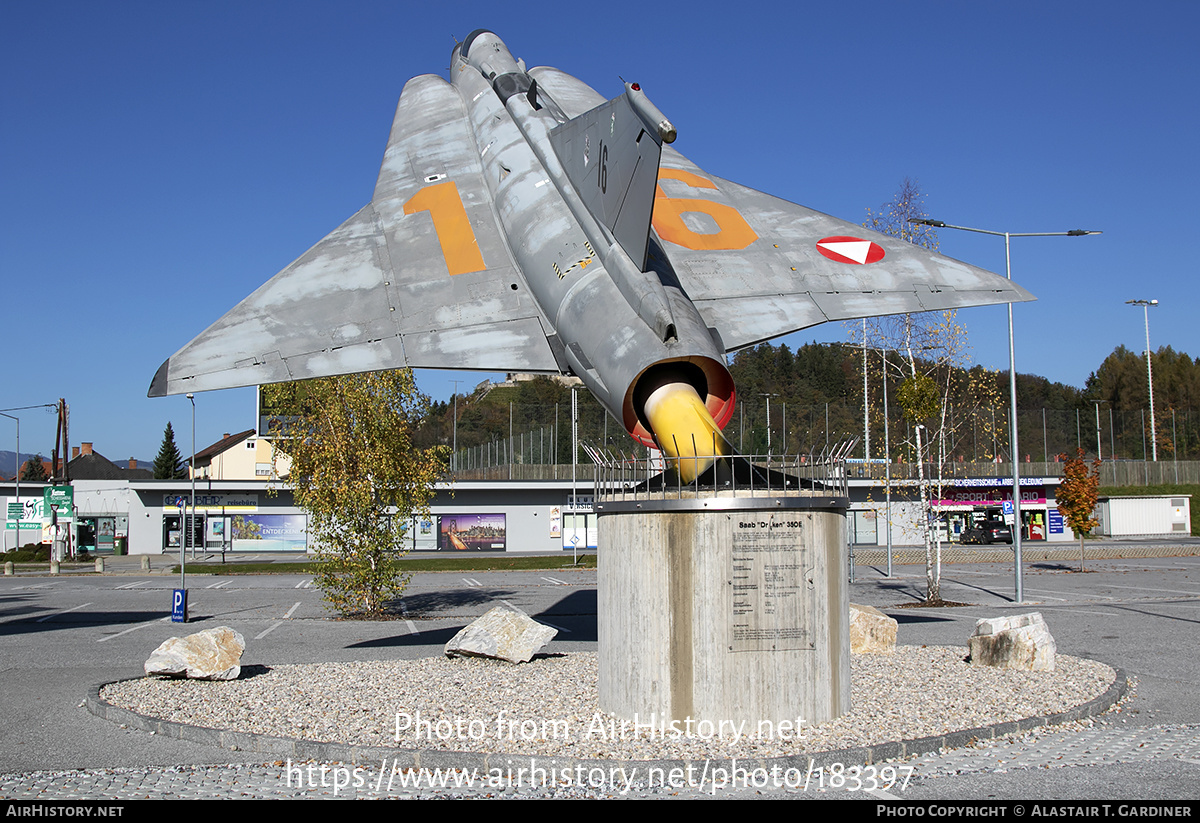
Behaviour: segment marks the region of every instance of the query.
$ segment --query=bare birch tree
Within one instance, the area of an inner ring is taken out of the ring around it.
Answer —
[[[900,439],[900,445],[911,447],[917,467],[920,508],[919,527],[925,548],[927,588],[925,603],[940,604],[941,542],[940,516],[934,501],[943,499],[947,467],[979,410],[993,408],[1000,402],[995,374],[972,364],[965,328],[958,322],[956,311],[899,315],[869,320],[864,335],[864,353],[869,339],[871,347],[884,352],[883,384],[898,383],[897,400],[910,427],[908,436]],[[939,247],[935,228],[909,222],[914,218],[928,217],[924,207],[925,196],[916,180],[905,177],[892,200],[884,204],[878,212],[868,209],[864,226],[935,251]]]

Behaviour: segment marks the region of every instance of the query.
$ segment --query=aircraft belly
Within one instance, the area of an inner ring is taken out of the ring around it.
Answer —
[[[592,256],[583,233],[554,182],[508,112],[484,81],[478,75],[466,75],[456,80],[464,97],[470,101],[471,121],[476,127],[475,139],[482,155],[480,159],[500,223],[509,242],[510,251],[543,313],[557,330],[559,307],[569,286],[569,276],[590,264]]]
[[[585,83],[572,76],[552,67],[536,67],[529,70],[530,74],[569,118],[574,118],[605,103],[607,98],[601,95]]]

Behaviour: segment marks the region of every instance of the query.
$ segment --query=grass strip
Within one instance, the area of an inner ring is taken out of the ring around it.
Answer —
[[[399,561],[406,572],[450,571],[539,570],[548,571],[596,567],[596,554],[579,555],[579,567],[572,566],[572,556],[484,557],[407,557]],[[229,563],[197,563],[186,564],[186,571],[195,574],[231,575],[244,574],[306,574],[312,571],[312,562],[252,563],[237,562]],[[180,568],[176,564],[172,569],[172,573],[178,573]]]

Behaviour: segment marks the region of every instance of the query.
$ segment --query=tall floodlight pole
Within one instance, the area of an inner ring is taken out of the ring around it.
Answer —
[[[891,494],[889,409],[888,404],[887,369],[886,352],[882,348],[880,352],[883,363],[881,375],[881,385],[883,396],[884,442],[885,479],[886,497],[885,511],[886,517],[887,563],[887,577],[892,578],[893,551],[891,522],[892,518]]]
[[[766,398],[766,419],[767,441],[767,452],[769,456],[772,450],[771,447],[771,436],[770,413],[770,396],[779,396],[775,393],[762,393],[760,394]]]
[[[1014,559],[1015,599],[1017,603],[1023,602],[1022,563],[1022,527],[1019,485],[1019,449],[1017,425],[1015,354],[1012,303],[1008,303],[1008,337],[1010,361],[1010,457],[1012,465],[1012,474],[1014,525],[1013,534],[1015,555]],[[1011,280],[1010,238],[1015,237],[1056,236],[1084,236],[1103,232],[1088,230],[1073,230],[1065,232],[1037,233],[1022,233],[1000,232],[948,224],[937,220],[912,218],[908,222],[940,228],[946,228],[1005,237],[1006,277]]]
[[[1151,442],[1152,452],[1152,461],[1157,463],[1157,451],[1155,425],[1153,387],[1148,317],[1148,308],[1158,305],[1158,299],[1148,300],[1127,300],[1126,304],[1142,306],[1144,311],[1146,350],[1150,415]]]
[[[457,470],[458,466],[457,441],[457,385],[464,381],[453,380],[453,403],[454,405],[452,437],[452,455],[451,468],[452,472]]]
[[[20,499],[20,482],[21,466],[19,446],[19,419],[11,415],[0,413],[4,417],[14,420],[16,427],[16,446],[15,461],[16,465],[15,482],[15,492],[17,504],[16,537],[16,542],[13,549],[20,550],[21,546],[20,540],[21,532],[21,517],[22,511]],[[7,520],[7,512],[5,512],[5,517]]]
[[[869,475],[870,446],[868,400],[867,341],[867,321],[864,317],[862,321],[863,343],[863,379],[864,401],[863,407],[864,417],[864,460],[868,464],[867,469]]]
[[[577,473],[578,435],[578,415],[577,386],[571,385],[571,429],[572,451],[572,477],[571,498],[573,522],[575,530],[573,545],[573,565],[578,565],[578,510]],[[585,516],[585,541],[586,539],[586,514]]]

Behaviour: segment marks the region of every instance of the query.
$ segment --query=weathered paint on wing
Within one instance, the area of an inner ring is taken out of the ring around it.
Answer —
[[[453,49],[449,82],[434,76],[415,77],[403,90],[371,203],[165,362],[149,388],[152,396],[408,366],[577,374],[634,437],[648,444],[677,439],[714,439],[733,413],[735,392],[723,355],[734,349],[830,320],[1033,299],[1025,290],[991,273],[710,175],[667,146],[675,131],[639,87],[608,102],[587,85],[551,67],[526,71],[495,34],[479,29]],[[684,472],[685,450],[675,449],[676,467]],[[650,395],[665,385],[668,402]]]
[[[546,338],[552,332],[510,254],[492,212],[492,202],[462,100],[452,85],[434,75],[411,79],[402,93],[372,202],[170,358],[159,370],[148,394],[155,396],[409,366],[416,367],[557,372],[561,369]],[[452,182],[468,217],[485,268],[450,276],[431,212],[405,213],[404,205],[433,184]]]

